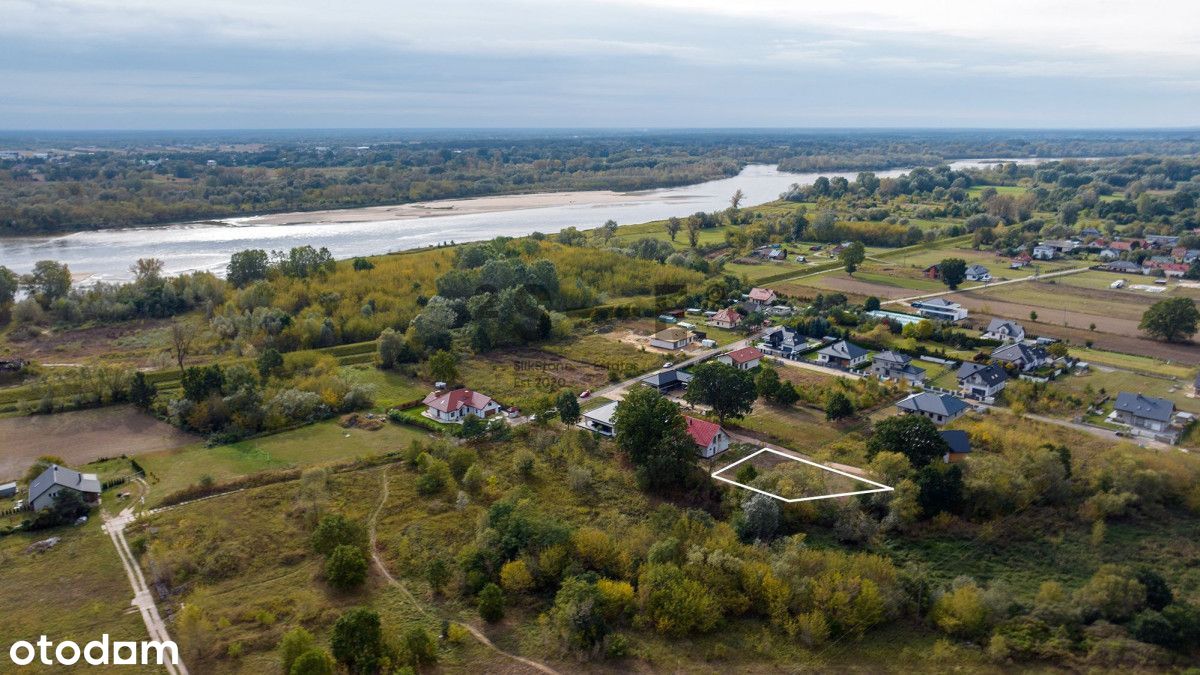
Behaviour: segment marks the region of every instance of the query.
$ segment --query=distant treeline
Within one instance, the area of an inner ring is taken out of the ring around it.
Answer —
[[[746,163],[778,163],[784,171],[855,170],[938,164],[948,158],[983,157],[1111,156],[1139,153],[1182,154],[1200,153],[1200,136],[1181,132],[881,132],[695,131],[650,133],[504,133],[461,132],[459,136],[390,132],[351,134],[230,132],[228,139],[205,135],[186,139],[145,134],[90,138],[77,134],[0,138],[4,147],[39,150],[0,154],[0,236],[111,228],[282,211],[354,207],[495,194],[565,190],[634,190],[695,183],[735,175]]]

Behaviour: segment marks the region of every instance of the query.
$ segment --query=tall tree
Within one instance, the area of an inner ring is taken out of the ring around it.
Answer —
[[[873,458],[878,452],[889,451],[902,453],[909,459],[913,467],[919,469],[942,457],[949,449],[934,423],[924,416],[906,414],[885,419],[876,424],[867,444],[868,455]]]
[[[556,406],[560,420],[565,424],[569,426],[573,425],[578,422],[581,416],[579,402],[573,392],[569,391],[564,391],[559,394],[556,402]]]
[[[247,249],[233,254],[227,267],[227,281],[235,287],[240,288],[244,287],[255,281],[264,279],[268,276],[269,264],[267,252],[260,249]]]
[[[2,321],[6,312],[12,305],[15,299],[15,294],[19,287],[19,277],[12,271],[4,266],[0,266],[0,321]]]
[[[723,425],[727,418],[740,418],[750,411],[758,395],[753,377],[750,373],[714,360],[700,364],[693,369],[693,380],[689,383],[685,396],[689,403],[706,405],[710,406]]]
[[[1191,298],[1179,297],[1158,301],[1146,310],[1138,327],[1153,337],[1172,342],[1189,340],[1197,331],[1197,326],[1200,321],[1200,312]]]
[[[430,357],[428,365],[431,378],[435,380],[450,383],[454,383],[459,378],[459,373],[457,369],[458,363],[458,358],[455,353],[447,350],[439,350]]]
[[[375,673],[385,652],[385,644],[379,614],[362,606],[351,609],[338,618],[334,625],[331,641],[332,655],[352,673]]]
[[[730,204],[732,209],[737,210],[740,206],[741,202],[744,200],[745,196],[744,192],[739,188],[735,192],[730,199]]]
[[[865,259],[865,249],[862,243],[858,241],[854,241],[841,252],[841,260],[848,274],[852,276]]]
[[[699,237],[699,233],[702,226],[701,220],[694,215],[687,218],[686,226],[690,248],[696,248],[698,245]]]
[[[695,443],[687,433],[686,423],[676,404],[664,397],[655,388],[637,387],[628,393],[616,410],[615,423],[617,443],[637,468],[639,483],[647,488],[655,489],[674,487],[684,484],[694,468]]]
[[[605,244],[608,244],[617,233],[618,225],[614,220],[608,219],[599,229],[600,236]]]
[[[665,226],[666,230],[669,235],[672,242],[676,241],[676,236],[682,226],[682,222],[678,217],[672,216],[666,222]]]
[[[958,258],[948,258],[942,260],[939,264],[938,269],[943,283],[951,289],[955,289],[965,280],[966,266],[965,260]]]
[[[195,330],[179,320],[172,319],[170,330],[171,349],[181,373],[184,371],[185,362],[191,351],[192,345],[195,339]]]
[[[71,286],[71,274],[68,265],[51,260],[43,260],[36,263],[31,273],[22,277],[22,285],[37,301],[44,308],[48,308],[53,301],[68,294]]]

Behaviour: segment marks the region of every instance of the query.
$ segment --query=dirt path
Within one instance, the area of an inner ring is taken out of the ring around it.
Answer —
[[[938,297],[964,292],[979,291],[1017,283],[1035,281],[1088,271],[1090,267],[1080,267],[1038,275],[990,283],[964,290],[948,290],[931,293],[888,300],[881,303],[881,305],[897,304]]]
[[[377,542],[377,523],[379,514],[389,498],[389,482],[388,469],[386,466],[383,470],[381,496],[378,504],[370,516],[368,528],[371,556],[376,567],[390,585],[400,590],[407,600],[430,620],[439,621],[441,620],[431,612],[409,591],[407,587],[390,573],[378,551]],[[463,627],[478,641],[486,647],[499,654],[548,675],[559,675],[559,673],[548,666],[524,657],[510,653],[498,647],[481,631],[472,625],[456,621],[455,623]]]
[[[135,509],[142,499],[137,499],[115,516],[108,516],[102,512],[104,521],[103,529],[110,535],[134,592],[134,597],[131,604],[139,610],[151,640],[164,643],[171,640],[167,628],[159,613],[151,591],[147,584],[142,571],[124,536],[124,531],[128,524],[136,518]],[[167,661],[163,664],[170,675],[188,675],[188,671],[181,658],[176,665]],[[143,497],[147,487],[143,479],[136,479]]]

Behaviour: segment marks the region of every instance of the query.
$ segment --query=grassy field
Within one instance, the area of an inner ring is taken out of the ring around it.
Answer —
[[[542,345],[542,350],[576,362],[588,364],[616,371],[627,377],[646,372],[660,366],[662,362],[660,355],[639,350],[632,345],[612,338],[611,335],[594,334],[585,334],[560,342],[555,342]],[[620,327],[612,333],[619,332]]]
[[[146,470],[153,490],[148,501],[153,502],[171,493],[199,482],[206,476],[217,482],[267,470],[316,465],[380,454],[405,448],[415,439],[427,439],[428,433],[421,429],[390,423],[378,431],[368,431],[356,428],[344,429],[332,420],[261,438],[209,448],[200,442],[185,448],[148,454],[137,459]]]
[[[36,642],[39,636],[46,635],[54,641],[73,640],[82,646],[106,633],[114,640],[149,640],[139,612],[131,611],[132,590],[112,541],[102,530],[98,513],[86,525],[0,537],[0,587],[3,591],[3,610],[0,614],[0,633],[5,639],[5,651],[0,657],[0,663],[9,664],[7,646],[19,639]],[[28,551],[30,544],[50,537],[61,537],[57,545],[42,553]],[[108,669],[104,672],[135,673],[157,673],[159,669],[130,666]],[[40,665],[36,661],[19,671],[33,673],[57,673],[63,670]],[[114,499],[110,490],[105,499]]]
[[[341,374],[353,383],[370,385],[374,390],[375,410],[384,410],[422,398],[432,390],[432,384],[426,384],[392,371],[386,371],[367,364],[342,367]]]

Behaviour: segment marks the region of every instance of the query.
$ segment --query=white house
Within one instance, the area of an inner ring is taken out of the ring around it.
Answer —
[[[978,264],[973,264],[968,266],[965,273],[965,278],[967,281],[986,282],[990,281],[992,277],[988,268]]]
[[[728,449],[730,444],[730,439],[728,435],[718,424],[689,416],[684,416],[687,424],[687,431],[696,444],[700,455],[706,458],[712,457]]]
[[[991,320],[987,328],[982,335],[983,338],[1003,342],[1022,342],[1025,338],[1025,331],[1022,325],[1015,321],[997,318]]]
[[[84,474],[58,465],[52,464],[28,485],[28,506],[37,512],[53,506],[55,496],[62,491],[73,491],[80,495],[85,503],[94,504],[98,502],[102,486],[96,474]]]
[[[756,288],[752,289],[748,295],[748,299],[747,304],[756,309],[760,309],[775,302],[777,295],[773,290],[765,288]]]
[[[673,350],[680,349],[686,346],[692,342],[693,336],[691,332],[685,329],[676,327],[672,327],[663,330],[653,335],[650,342],[651,346],[662,349]]]
[[[816,362],[848,368],[865,362],[869,354],[868,350],[849,342],[842,340],[821,349],[817,352]]]
[[[720,355],[716,360],[727,365],[731,365],[739,370],[750,370],[759,366],[764,354],[756,348],[752,347],[747,347]]]
[[[968,314],[968,310],[957,303],[951,302],[938,297],[932,299],[912,302],[911,306],[923,317],[950,322],[956,322],[966,318]]]
[[[963,394],[969,397],[979,399],[985,399],[993,397],[1005,388],[1008,375],[1002,367],[994,364],[987,365],[968,361],[961,365],[956,374],[957,381]]]
[[[436,421],[447,423],[461,423],[469,414],[483,419],[500,410],[500,405],[495,401],[486,395],[466,389],[460,388],[445,392],[435,391],[427,395],[423,401],[427,408],[423,415]]]
[[[708,323],[713,326],[726,329],[732,329],[741,323],[742,319],[741,315],[734,308],[727,308],[719,311],[710,318]]]
[[[588,430],[610,437],[615,436],[615,430],[614,417],[619,403],[614,401],[605,404],[590,411],[582,413],[579,425]]]
[[[1058,250],[1053,247],[1041,245],[1037,245],[1033,250],[1032,257],[1039,260],[1052,260],[1058,256]]]

